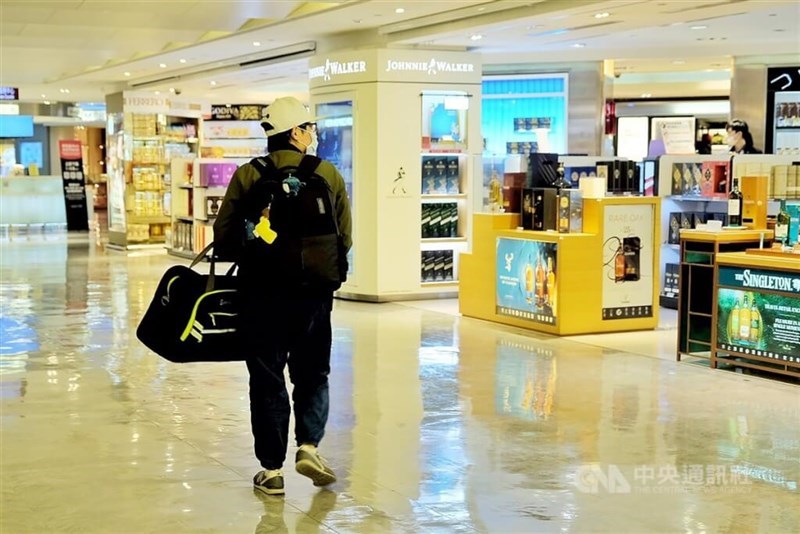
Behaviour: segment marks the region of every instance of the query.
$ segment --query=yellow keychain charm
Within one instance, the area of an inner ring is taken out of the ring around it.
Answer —
[[[272,244],[276,239],[278,234],[271,228],[270,222],[268,218],[262,216],[259,223],[255,227],[253,234],[265,241],[268,244]]]

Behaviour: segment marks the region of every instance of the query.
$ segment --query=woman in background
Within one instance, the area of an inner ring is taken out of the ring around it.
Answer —
[[[762,152],[755,147],[752,135],[749,131],[747,123],[741,120],[735,119],[726,125],[727,134],[726,143],[731,147],[730,152],[738,154],[761,154]]]

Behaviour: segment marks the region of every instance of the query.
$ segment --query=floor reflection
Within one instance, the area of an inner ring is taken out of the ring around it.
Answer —
[[[164,255],[106,253],[95,236],[0,242],[0,400],[2,404],[2,532],[13,532],[448,532],[795,531],[800,521],[797,484],[800,479],[800,391],[796,386],[680,364],[661,354],[637,354],[639,347],[655,346],[646,333],[615,338],[557,339],[442,313],[419,305],[336,303],[330,423],[321,450],[338,472],[340,481],[328,490],[317,490],[286,466],[287,496],[271,499],[252,492],[250,479],[258,467],[252,455],[246,371],[242,363],[174,365],[152,355],[134,339],[135,328],[164,269],[177,261]]]

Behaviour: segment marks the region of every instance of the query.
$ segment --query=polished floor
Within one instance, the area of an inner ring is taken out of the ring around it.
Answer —
[[[254,493],[250,481],[258,467],[251,450],[246,369],[242,363],[173,365],[146,351],[133,334],[162,271],[175,260],[164,255],[108,253],[93,240],[55,235],[0,242],[0,393],[2,404],[2,500],[0,533],[101,532],[105,533],[430,532],[630,532],[787,533],[800,531],[800,386],[675,362],[670,326],[654,333],[557,339],[456,316],[452,302],[371,305],[336,302],[330,422],[321,450],[341,476],[338,484],[321,491],[288,468],[286,497],[267,497]]]

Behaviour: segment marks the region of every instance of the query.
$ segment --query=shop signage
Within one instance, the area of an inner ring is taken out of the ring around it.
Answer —
[[[424,72],[430,75],[436,75],[440,73],[471,73],[475,72],[475,65],[471,63],[455,63],[447,61],[439,61],[433,58],[427,61],[400,61],[388,59],[386,66],[385,72]]]
[[[367,62],[361,60],[342,62],[331,60],[326,60],[324,65],[313,67],[309,69],[309,80],[321,78],[325,81],[329,81],[335,76],[349,75],[353,74],[364,73],[367,71]]]
[[[602,320],[634,319],[653,316],[653,292],[654,208],[652,204],[644,205],[609,205],[604,208],[604,238],[602,274]]]
[[[224,105],[211,105],[211,114],[205,120],[218,121],[260,121],[266,112],[268,106],[259,104],[239,104],[233,105],[228,104]]]
[[[82,149],[80,141],[74,140],[59,140],[59,146],[66,213],[68,231],[88,231],[88,218],[87,203],[83,170]]]
[[[800,91],[800,66],[795,66],[791,67],[776,67],[767,69],[768,91],[772,92],[793,91]]]
[[[14,101],[19,100],[19,89],[15,87],[5,86],[0,86],[0,100],[10,100]]]
[[[792,294],[800,294],[800,276],[761,270],[751,269],[746,269],[724,266],[719,269],[719,285],[724,286],[749,289],[774,291]]]
[[[557,244],[528,240],[505,238],[498,238],[496,253],[496,314],[514,317],[553,326],[557,324],[557,309],[558,281],[556,277],[557,269]]]
[[[720,288],[718,292],[717,305],[717,346],[719,350],[739,353],[795,363],[800,363],[800,298],[796,292],[772,292],[748,291],[736,289]],[[733,271],[742,269],[729,269]]]
[[[148,114],[165,114],[184,117],[199,118],[210,113],[210,106],[205,103],[191,101],[183,98],[169,97],[164,97],[156,95],[151,96],[144,93],[124,93],[123,108],[125,112]]]

